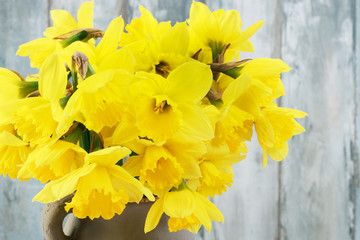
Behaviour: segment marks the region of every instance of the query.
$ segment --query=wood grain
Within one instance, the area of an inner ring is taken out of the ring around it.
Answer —
[[[354,239],[355,204],[354,191],[354,168],[358,161],[357,156],[353,154],[356,148],[355,143],[356,92],[358,92],[354,74],[355,59],[353,54],[354,46],[354,2],[330,0],[321,2],[308,0],[295,1],[285,0],[283,4],[283,14],[286,21],[283,26],[282,58],[294,69],[283,77],[288,95],[282,99],[283,105],[294,108],[298,108],[308,112],[309,117],[301,121],[305,126],[307,132],[293,139],[290,144],[291,151],[287,160],[282,164],[281,189],[282,194],[281,203],[281,239]]]

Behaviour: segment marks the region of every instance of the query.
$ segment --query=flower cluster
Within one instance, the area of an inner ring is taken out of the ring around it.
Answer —
[[[93,27],[93,2],[85,2],[80,6],[77,22],[67,11],[55,10],[50,13],[55,26],[46,29],[44,37],[21,45],[17,54],[30,57],[32,67],[39,68],[39,74],[28,76],[26,80],[14,71],[0,68],[0,174],[23,180],[34,178],[46,184],[43,190],[36,195],[34,200],[46,203],[53,202],[75,192],[74,197],[66,206],[66,210],[72,210],[76,217],[104,218],[109,219],[122,212],[128,202],[140,202],[145,195],[151,201],[156,200],[148,214],[145,226],[145,233],[154,229],[163,213],[170,217],[168,223],[170,231],[186,229],[196,233],[203,224],[207,230],[211,231],[211,221],[223,221],[222,213],[206,198],[222,194],[233,182],[232,166],[245,158],[247,151],[246,141],[250,141],[255,130],[264,154],[264,167],[269,156],[276,161],[284,160],[288,152],[287,140],[305,130],[293,119],[307,116],[304,112],[277,106],[274,100],[285,93],[279,74],[291,69],[279,59],[240,59],[240,53],[254,50],[249,38],[263,25],[261,20],[243,31],[239,13],[235,10],[211,12],[203,3],[192,2],[189,19],[171,26],[170,22],[158,22],[149,11],[140,6],[141,17],[134,19],[124,28],[124,20],[120,17],[113,19],[105,32]]]

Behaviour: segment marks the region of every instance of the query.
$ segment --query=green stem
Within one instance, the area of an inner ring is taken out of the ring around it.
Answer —
[[[83,149],[89,153],[90,153],[91,144],[90,139],[90,133],[88,129],[86,129],[82,134],[80,137],[79,141],[80,145]]]
[[[181,184],[179,185],[177,189],[180,190],[185,189],[183,188],[187,188],[187,186],[184,180],[183,180]]]
[[[103,149],[103,145],[102,141],[100,137],[96,132],[92,131],[90,131],[91,139],[91,146],[90,151],[93,152]]]
[[[79,140],[81,136],[85,129],[84,125],[80,124],[78,124],[77,128],[70,134],[64,138],[64,141],[71,142],[75,144],[77,144],[77,143]]]
[[[236,67],[232,69],[229,69],[229,70],[222,72],[225,74],[235,79],[241,75],[241,71],[242,67]]]
[[[62,108],[63,109],[64,109],[71,96],[72,95],[68,95],[64,97],[59,100],[59,103]]]
[[[214,100],[215,99],[208,98],[211,104],[218,108],[219,110],[223,105],[223,100],[222,99]]]
[[[123,159],[119,160],[116,164],[116,165],[121,166],[123,165]]]
[[[74,93],[77,89],[78,82],[77,73],[75,69],[74,68],[71,72],[72,78],[73,88]]]
[[[23,81],[18,83],[19,89],[19,96],[20,98],[24,98],[31,93],[37,91],[38,89],[38,82],[36,81]]]
[[[219,55],[221,54],[226,46],[223,43],[219,42],[210,42],[209,45],[212,51],[213,62],[215,62],[215,60],[218,56]]]
[[[68,46],[72,43],[76,41],[80,41],[86,39],[88,36],[88,32],[84,31],[82,31],[68,38],[63,40],[60,42],[63,48],[64,48]]]

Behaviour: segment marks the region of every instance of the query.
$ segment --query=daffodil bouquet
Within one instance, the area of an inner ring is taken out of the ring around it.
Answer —
[[[265,167],[269,155],[275,161],[282,161],[288,153],[287,140],[305,130],[294,119],[306,116],[305,112],[277,106],[274,100],[285,94],[279,75],[291,69],[280,59],[240,59],[240,52],[250,52],[254,50],[249,38],[263,25],[263,21],[257,22],[245,30],[241,30],[242,24],[239,13],[235,10],[211,12],[206,5],[193,1],[188,19],[173,26],[168,22],[158,22],[149,11],[140,6],[141,17],[134,19],[124,28],[124,22],[121,16],[112,20],[105,32],[93,27],[93,2],[85,2],[79,8],[77,21],[65,10],[50,11],[54,26],[46,29],[43,37],[24,44],[19,47],[17,55],[30,57],[32,67],[39,68],[39,73],[22,78],[17,72],[0,68],[1,93],[0,98],[0,173],[21,180],[36,179],[47,185],[33,199],[43,203],[54,202],[70,194],[75,195],[65,208],[79,218],[99,218],[110,219],[116,214],[121,214],[128,202],[139,202],[144,198],[155,202],[148,213],[144,229],[147,233],[156,227],[163,213],[169,216],[168,226],[170,231],[185,229],[196,233],[202,225],[210,232],[211,221],[223,221],[223,215],[208,198],[220,195],[233,183],[232,166],[245,158],[247,151],[246,142],[251,140],[254,128],[263,151],[263,162]]]

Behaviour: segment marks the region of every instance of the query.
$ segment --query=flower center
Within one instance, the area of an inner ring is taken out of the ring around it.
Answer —
[[[163,61],[159,61],[161,62],[155,66],[155,69],[156,73],[164,77],[164,78],[168,78],[166,77],[168,76],[170,72],[170,68],[169,64]]]
[[[154,112],[158,113],[162,113],[167,111],[169,110],[171,106],[167,103],[167,100],[164,100],[162,101],[158,104],[156,105],[155,103]]]

